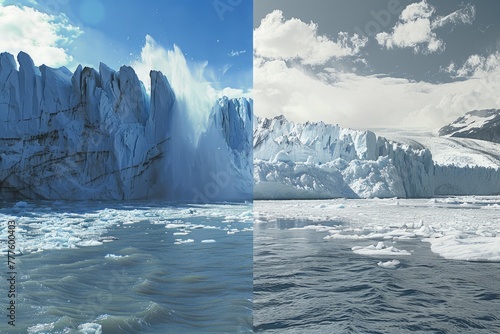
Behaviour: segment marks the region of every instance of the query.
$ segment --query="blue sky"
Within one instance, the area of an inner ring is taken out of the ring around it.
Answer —
[[[205,78],[211,82],[213,87],[220,90],[227,87],[248,91],[252,86],[252,1],[245,0],[229,2],[225,0],[217,2],[210,0],[151,0],[147,1],[129,0],[112,1],[96,0],[26,0],[20,1],[0,0],[0,45],[4,46],[4,51],[15,53],[22,49],[30,53],[37,65],[43,63],[53,66],[66,66],[72,70],[79,64],[95,67],[102,61],[114,69],[139,61],[148,34],[156,42],[154,47],[172,50],[175,43],[181,50],[189,64],[195,66],[203,63]]]
[[[259,107],[255,112],[265,117],[280,114],[297,121],[325,121],[355,128],[400,127],[420,127],[435,129],[474,109],[500,108],[500,86],[496,84],[500,78],[500,27],[497,16],[500,11],[500,2],[493,0],[474,1],[402,0],[309,0],[254,0],[254,97]]]

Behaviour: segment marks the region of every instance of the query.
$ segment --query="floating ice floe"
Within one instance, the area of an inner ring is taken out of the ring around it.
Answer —
[[[237,221],[231,223],[232,232],[252,231],[240,223],[250,224],[244,220],[249,214],[249,205],[226,205],[222,204],[197,206],[191,214],[187,209],[149,203],[138,206],[135,202],[130,204],[124,203],[120,204],[103,202],[68,202],[64,201],[42,202],[27,201],[14,203],[7,207],[0,208],[0,221],[7,221],[12,220],[16,222],[16,253],[27,254],[46,250],[63,249],[71,249],[79,247],[96,246],[117,240],[114,236],[106,235],[110,227],[126,228],[132,226],[125,223],[130,222],[157,224],[164,224],[168,233],[181,236],[198,229],[206,229],[222,230],[228,226],[219,223],[227,217],[238,217]],[[0,227],[0,235],[7,235],[7,223]],[[195,216],[204,222],[195,224],[190,221]],[[214,219],[213,225],[204,225],[208,219]],[[4,246],[7,240],[0,240],[0,246]],[[6,247],[0,247],[2,254],[6,253]],[[24,207],[29,207],[29,212],[25,212]]]
[[[86,241],[81,241],[76,244],[78,246],[87,247],[91,246],[95,246],[102,245],[102,242],[100,242],[96,240],[84,240]]]
[[[376,264],[380,267],[388,269],[395,269],[400,263],[400,261],[393,259],[395,260],[383,262],[381,261],[380,261]]]
[[[190,232],[191,231],[187,231],[183,232],[174,232],[173,235],[176,236],[184,236],[189,234]]]
[[[107,258],[116,259],[125,257],[129,257],[129,255],[125,255],[125,256],[122,255],[108,254],[104,257]]]
[[[405,250],[401,250],[396,248],[392,246],[388,247],[382,242],[378,242],[377,246],[371,245],[365,247],[359,246],[352,247],[353,252],[357,254],[364,255],[401,255],[411,255],[411,253]]]
[[[500,196],[468,196],[466,197],[454,197],[426,199],[379,199],[348,200],[342,199],[331,200],[265,201],[254,201],[255,216],[261,221],[271,222],[279,219],[296,220],[312,220],[317,224],[297,229],[311,229],[324,234],[324,239],[333,241],[337,239],[352,240],[383,240],[388,244],[387,240],[415,239],[430,242],[432,252],[450,260],[483,261],[500,262]],[[398,253],[388,248],[377,250],[375,246],[352,249],[360,253],[371,253],[391,255],[404,255],[406,251]],[[333,219],[343,223],[330,228],[321,225]],[[348,203],[343,210],[338,210],[337,205]],[[470,203],[474,205],[463,206],[462,203]],[[394,205],[395,201],[399,201],[399,205]],[[320,211],[317,206],[322,206]]]
[[[446,259],[472,261],[477,261],[500,262],[500,237],[473,236],[469,237],[464,237],[460,235],[448,235],[440,238],[426,238],[422,240],[430,243],[432,252],[436,253]]]
[[[175,244],[181,244],[192,243],[195,241],[192,239],[188,239],[184,240],[182,239],[175,239],[174,245]]]

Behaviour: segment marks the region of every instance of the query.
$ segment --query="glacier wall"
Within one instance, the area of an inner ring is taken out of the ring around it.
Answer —
[[[209,95],[204,96],[204,104],[192,103],[189,91],[174,91],[170,82],[160,71],[150,71],[151,91],[149,96],[131,66],[122,66],[118,72],[101,63],[98,70],[79,66],[74,73],[63,67],[56,69],[45,66],[36,67],[28,54],[20,52],[16,59],[9,53],[0,53],[0,198],[62,199],[135,199],[156,198],[200,202],[249,200],[252,196],[251,149],[252,122],[252,100],[221,98],[208,104]],[[204,115],[204,121],[192,117],[200,113]]]
[[[495,168],[478,166],[470,166],[460,167],[452,165],[440,165],[436,164],[434,169],[435,175],[435,195],[500,195],[500,167],[496,169]]]
[[[307,123],[303,124],[290,122],[280,115],[272,119],[254,119],[254,199],[287,199],[302,198],[307,199],[344,197],[349,198],[396,197],[404,198],[427,197],[438,195],[500,195],[500,168],[485,167],[480,165],[468,166],[436,163],[428,149],[416,149],[409,146],[390,141],[370,131],[359,131],[341,128],[337,125],[330,125],[322,123]]]
[[[322,123],[307,123],[303,124],[290,122],[281,115],[272,119],[254,119],[254,199],[323,198],[344,197],[348,198],[389,197],[431,197],[434,192],[434,164],[429,150],[417,150],[408,146],[391,142],[382,137],[377,137],[372,131],[356,131]]]

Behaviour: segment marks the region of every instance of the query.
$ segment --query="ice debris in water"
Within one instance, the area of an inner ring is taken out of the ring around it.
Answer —
[[[376,264],[380,267],[388,269],[395,269],[400,263],[400,261],[393,259],[395,260],[384,262],[380,261]]]
[[[371,245],[365,247],[359,246],[352,247],[353,252],[357,254],[364,255],[411,255],[411,253],[405,250],[401,250],[396,248],[392,246],[388,247],[383,243],[385,242],[378,242],[377,246]]]

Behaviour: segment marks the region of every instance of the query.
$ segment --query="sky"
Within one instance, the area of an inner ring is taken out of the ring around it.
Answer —
[[[0,52],[9,52],[15,55],[21,50],[30,54],[37,66],[43,64],[53,67],[67,66],[72,71],[80,64],[97,68],[101,61],[117,71],[121,65],[137,65],[147,63],[155,69],[161,69],[163,64],[153,64],[152,60],[161,62],[161,59],[152,57],[148,52],[158,55],[174,50],[174,44],[179,48],[189,65],[203,74],[203,78],[211,83],[216,90],[243,95],[252,89],[252,0],[150,0],[146,1],[128,0],[113,1],[95,0],[24,0],[20,1],[0,0]]]
[[[358,129],[395,128],[422,128],[435,130],[473,109],[500,108],[500,60],[500,23],[497,18],[500,8],[500,2],[494,0],[472,1],[439,0],[415,1],[393,0],[308,0],[254,0],[254,87],[255,113],[262,117],[271,117],[281,114],[294,122],[319,121]]]

